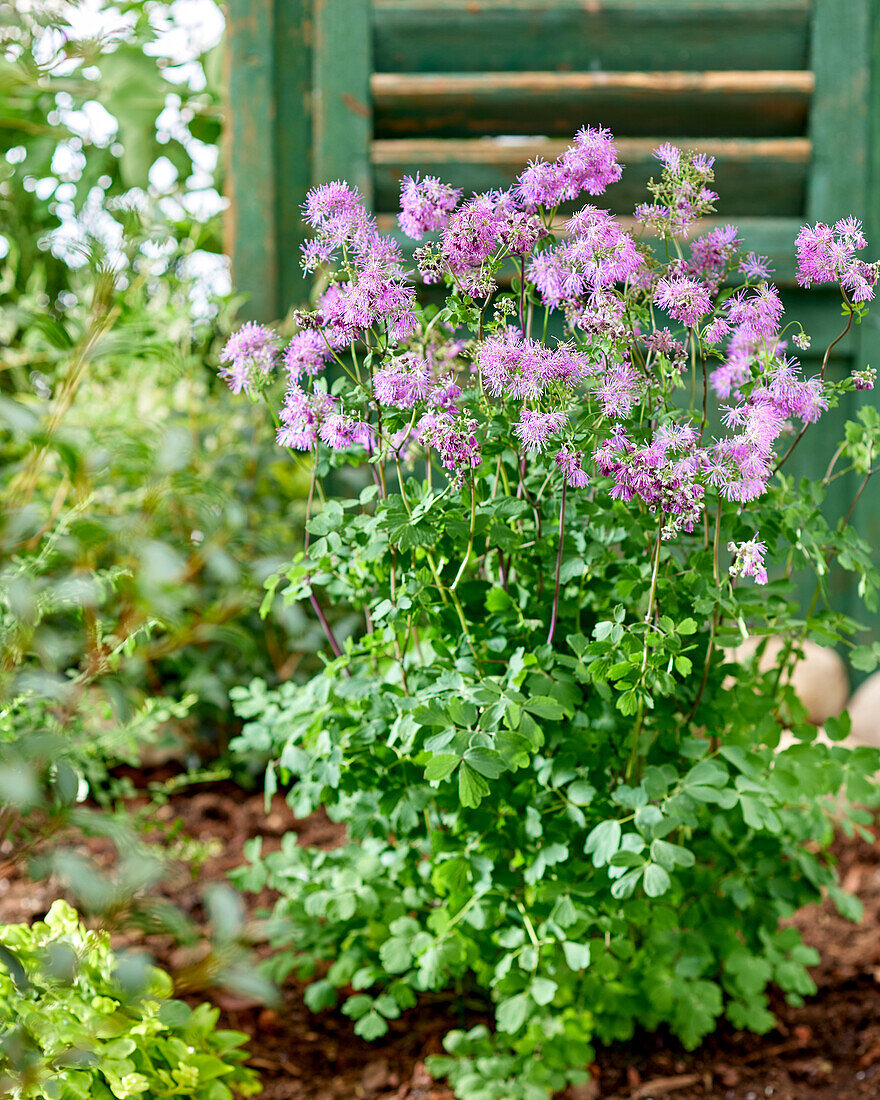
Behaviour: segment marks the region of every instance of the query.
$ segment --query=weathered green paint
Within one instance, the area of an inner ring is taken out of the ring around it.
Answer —
[[[372,81],[376,137],[383,138],[424,136],[463,137],[478,134],[540,133],[569,136],[587,119],[599,120],[615,132],[635,136],[652,136],[659,133],[674,140],[677,135],[701,138],[731,135],[772,137],[803,133],[806,129],[812,81],[808,70],[789,73],[754,74],[746,72],[684,73],[580,73],[375,74]]]
[[[816,81],[810,128],[815,152],[808,191],[807,220],[831,222],[852,213],[865,220],[871,254],[865,258],[874,259],[880,242],[880,46],[880,0],[813,0],[812,61]],[[880,548],[880,476],[875,476],[862,494],[853,516],[858,530],[874,548]],[[880,319],[870,316],[848,339],[853,350],[853,365],[880,364]],[[877,397],[873,394],[850,395],[844,405],[852,419],[859,405]],[[849,590],[849,609],[853,617],[864,621],[866,613],[855,591]],[[850,502],[858,488],[858,480],[849,477],[836,493]],[[818,438],[826,450],[834,438],[824,418]],[[839,299],[835,297],[839,328],[843,327]]]
[[[279,253],[279,280],[276,312],[280,315],[301,304],[304,294],[304,282],[299,260],[301,246],[306,236],[300,208],[313,181],[311,149],[313,144],[312,105],[314,24],[310,0],[276,0],[275,56],[276,136],[276,236]]]
[[[254,318],[266,320],[278,315],[279,261],[276,216],[276,188],[277,180],[275,55],[274,50],[274,0],[229,0],[227,34],[229,56],[229,104],[226,139],[228,156],[227,189],[231,202],[227,225],[227,236],[233,261],[233,276],[236,283],[252,297],[247,313]]]
[[[602,0],[596,3],[577,0],[374,0],[374,41],[377,72],[443,72],[529,70],[555,69],[561,71],[682,69],[800,69],[808,67],[808,1],[802,0]]]
[[[250,297],[241,314],[256,320],[274,320],[300,301],[304,289],[298,266],[299,247],[305,236],[299,209],[311,181],[311,113],[312,57],[311,0],[228,0],[229,101],[227,135],[228,162],[227,191],[230,202],[226,228],[235,286]]]
[[[370,15],[370,0],[315,0],[315,148],[314,173],[316,182],[343,178],[358,187],[367,200],[371,202],[372,184],[368,151],[372,135],[372,111],[370,95],[370,75],[372,64]]]

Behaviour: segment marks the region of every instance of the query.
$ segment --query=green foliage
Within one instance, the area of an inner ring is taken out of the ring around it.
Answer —
[[[623,777],[629,748],[610,696],[602,698],[600,662],[613,644],[572,635],[565,650],[516,651],[500,674],[479,677],[465,658],[450,668],[448,650],[421,628],[422,666],[409,672],[412,695],[403,695],[389,673],[380,693],[367,656],[352,655],[352,678],[329,674],[300,689],[289,684],[270,692],[259,681],[235,696],[247,723],[238,748],[275,755],[282,779],[296,780],[288,798],[299,816],[324,803],[332,817],[345,820],[354,842],[332,852],[301,849],[289,834],[279,851],[263,857],[252,844],[251,865],[234,876],[239,887],[281,891],[270,929],[277,951],[268,974],[280,982],[289,971],[323,975],[308,988],[307,1004],[318,1011],[341,1001],[358,1034],[373,1039],[426,991],[460,990],[495,1012],[497,1035],[450,1033],[450,1058],[434,1059],[432,1072],[449,1073],[459,1095],[470,1100],[537,1097],[563,1088],[592,1057],[590,1042],[630,1038],[636,1028],[668,1024],[688,1047],[696,1046],[723,1013],[737,1026],[763,1031],[774,1026],[766,991],[774,983],[793,1001],[815,990],[806,968],[819,960],[781,920],[831,888],[843,912],[855,915],[836,883],[827,852],[832,835],[829,814],[842,814],[855,827],[871,818],[833,802],[842,786],[854,799],[869,796],[878,753],[816,743],[814,729],[799,716],[791,723],[799,742],[776,753],[779,729],[754,673],[717,664],[705,717],[724,743],[713,751],[706,737],[683,732],[673,699],[658,700],[652,760],[637,779]],[[789,693],[782,702],[798,715],[799,705]]]
[[[220,1011],[204,1003],[195,1009],[172,997],[172,982],[161,969],[139,965],[136,958],[118,957],[111,951],[107,934],[87,931],[71,907],[56,901],[43,923],[0,927],[0,1095],[25,1100],[104,1100],[144,1097],[190,1097],[196,1100],[232,1100],[233,1096],[253,1096],[261,1090],[256,1074],[243,1065],[247,1054],[241,1048],[247,1037],[237,1032],[214,1029]]]
[[[36,294],[52,315],[63,315],[66,294],[76,290],[75,269],[82,263],[81,246],[64,249],[46,247],[63,222],[82,217],[83,237],[107,241],[131,219],[130,188],[148,189],[148,171],[159,156],[169,159],[179,180],[166,191],[164,211],[155,203],[150,213],[152,243],[164,250],[170,238],[188,254],[197,249],[222,252],[218,218],[203,221],[190,215],[185,182],[193,177],[195,144],[216,145],[220,134],[219,47],[194,60],[185,79],[165,50],[163,34],[176,26],[172,7],[138,0],[92,5],[88,21],[68,20],[64,5],[21,5],[0,1],[0,96],[5,104],[0,129],[0,230],[9,249],[0,283],[0,299],[15,340],[26,330],[26,318],[17,314],[21,295]],[[175,125],[157,127],[170,95],[180,101]],[[107,133],[99,132],[88,120],[106,111]]]

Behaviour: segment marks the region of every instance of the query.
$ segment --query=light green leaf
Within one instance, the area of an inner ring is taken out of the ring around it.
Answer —
[[[574,971],[579,971],[587,968],[590,963],[590,948],[588,944],[579,944],[566,940],[563,944],[563,951],[567,965]]]
[[[618,820],[606,820],[597,825],[590,833],[585,843],[585,854],[592,855],[593,865],[598,868],[604,866],[618,850],[620,846],[622,830]]]

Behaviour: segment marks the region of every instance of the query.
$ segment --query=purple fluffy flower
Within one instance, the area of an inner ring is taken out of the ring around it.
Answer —
[[[541,159],[530,161],[526,169],[522,172],[517,181],[517,194],[526,209],[533,210],[540,206],[552,209],[558,206],[564,199],[567,187],[567,174],[560,162],[551,162]]]
[[[408,339],[419,325],[415,310],[415,293],[402,268],[400,252],[393,240],[371,233],[353,246],[351,265],[353,276],[350,281],[331,284],[319,302],[319,310],[329,343],[335,347],[343,346],[359,338],[372,327],[387,332],[392,344]]]
[[[617,149],[610,129],[588,126],[580,129],[575,136],[574,144],[563,152],[559,160],[567,175],[566,199],[573,199],[585,192],[591,195],[601,195],[611,183],[617,182],[621,178],[622,169],[617,159]]]
[[[668,142],[654,150],[654,155],[664,166],[660,182],[649,182],[649,187],[654,197],[654,202],[639,205],[635,212],[636,218],[665,237],[686,235],[693,223],[701,216],[711,211],[718,195],[706,185],[712,181],[714,158],[682,151]]]
[[[257,380],[257,376],[267,376],[273,368],[277,349],[275,334],[265,326],[250,321],[229,338],[220,354],[220,361],[224,364],[219,373],[228,383],[233,393],[251,392]]]
[[[633,407],[639,402],[642,392],[642,380],[637,370],[629,363],[614,363],[602,375],[602,380],[594,392],[605,416],[616,418],[626,418],[631,414]]]
[[[401,409],[411,409],[414,405],[428,397],[431,380],[428,365],[411,355],[405,355],[394,361],[391,365],[376,372],[374,379],[374,393],[377,400],[384,405]]]
[[[714,345],[720,342],[730,331],[730,326],[727,320],[722,317],[716,317],[706,326],[702,333],[702,338],[704,342],[710,345]]]
[[[588,205],[572,216],[566,226],[571,235],[570,239],[557,247],[538,254],[530,260],[528,273],[545,304],[553,308],[578,300],[585,292],[624,283],[636,277],[645,266],[644,258],[631,237],[623,231],[616,219],[607,211]]]
[[[696,325],[700,318],[711,311],[711,302],[709,294],[705,287],[695,279],[683,277],[679,278],[663,278],[657,284],[654,294],[654,302],[671,316],[690,327]]]
[[[317,442],[319,430],[325,419],[336,412],[336,404],[333,398],[324,393],[308,394],[292,383],[288,388],[280,415],[281,424],[277,433],[277,442],[282,446],[301,451],[310,450]]]
[[[574,452],[567,447],[562,447],[556,455],[555,460],[567,484],[575,488],[584,488],[589,482],[589,475],[582,468],[583,453],[579,450]]]
[[[734,556],[734,560],[729,569],[731,575],[744,577],[753,576],[757,584],[764,585],[768,583],[768,576],[764,563],[767,547],[765,543],[759,541],[757,532],[754,539],[740,543],[728,542],[728,549]]]
[[[366,446],[372,438],[372,431],[369,425],[340,413],[330,413],[320,425],[318,433],[321,440],[334,450],[345,450],[357,444]]]
[[[321,333],[315,330],[309,329],[296,333],[285,351],[283,359],[290,381],[294,382],[306,375],[315,375],[321,371],[331,354]]]
[[[417,434],[422,443],[433,447],[437,452],[444,467],[455,472],[458,480],[463,480],[466,471],[478,467],[482,460],[480,444],[477,435],[479,426],[476,420],[453,419],[445,414],[429,413],[422,417],[417,426]]]
[[[574,200],[581,194],[601,195],[608,186],[621,178],[622,169],[617,159],[617,149],[611,132],[604,128],[584,127],[577,132],[573,143],[554,163],[540,159],[530,162],[517,181],[516,195],[527,210],[535,210],[539,205],[552,210],[564,201]]]
[[[304,270],[309,271],[315,270],[319,263],[330,263],[335,252],[345,244],[355,242],[375,233],[375,222],[369,214],[357,189],[341,181],[335,181],[312,189],[308,194],[302,208],[304,220],[317,231],[314,239],[305,243],[302,248]]]
[[[773,336],[778,332],[780,319],[784,310],[777,289],[768,283],[761,283],[751,290],[743,289],[730,297],[725,304],[725,312],[731,324],[739,327],[748,335],[758,340]]]
[[[809,287],[814,283],[839,282],[849,293],[854,302],[872,300],[878,275],[878,263],[868,264],[856,257],[855,252],[868,246],[859,219],[850,217],[836,222],[833,227],[818,222],[814,227],[803,226],[796,239],[798,262],[797,280],[800,285]]]
[[[443,229],[462,196],[461,190],[442,183],[435,176],[426,176],[420,180],[417,172],[415,177],[404,176],[401,185],[401,209],[398,220],[401,230],[411,239],[420,240],[425,233]]]
[[[691,243],[691,257],[686,267],[686,274],[702,281],[713,296],[717,292],[727,272],[731,259],[740,243],[735,226],[729,225],[722,227],[717,227]]]
[[[558,432],[567,422],[567,414],[562,411],[554,411],[547,413],[541,413],[528,409],[523,409],[520,420],[514,427],[514,431],[529,453],[535,453],[541,451],[549,438]]]
[[[770,266],[768,257],[760,256],[754,252],[749,252],[741,261],[739,265],[739,271],[749,279],[764,280],[768,279],[773,270]]]
[[[652,155],[662,163],[667,170],[672,173],[676,173],[680,167],[682,155],[682,151],[671,143],[667,142],[654,149]]]

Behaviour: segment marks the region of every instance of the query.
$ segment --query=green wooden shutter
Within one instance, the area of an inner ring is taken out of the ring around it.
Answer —
[[[720,221],[735,220],[744,230],[748,246],[772,257],[781,283],[793,282],[792,241],[801,222],[854,211],[865,219],[876,241],[880,230],[877,132],[880,120],[878,0],[607,0],[591,4],[572,0],[230,0],[229,244],[238,288],[252,295],[252,314],[267,317],[284,312],[305,293],[294,246],[302,233],[297,208],[310,184],[343,176],[358,184],[385,223],[391,224],[402,174],[430,170],[470,190],[509,185],[529,155],[554,154],[582,122],[603,122],[617,134],[627,172],[606,197],[612,208],[624,217],[644,195],[644,183],[655,168],[650,149],[667,138],[716,155]],[[869,330],[880,337],[880,317]]]

